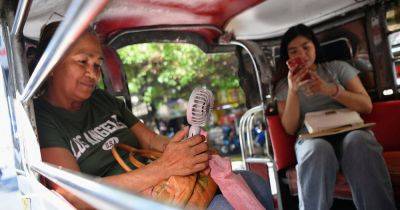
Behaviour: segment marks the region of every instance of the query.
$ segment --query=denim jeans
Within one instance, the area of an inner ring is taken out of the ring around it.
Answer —
[[[382,148],[375,138],[372,132],[368,130],[356,130],[348,133],[328,137],[302,140],[298,140],[295,145],[296,156],[298,163],[296,167],[297,169],[299,204],[299,209],[304,210],[328,210],[332,206],[334,190],[337,172],[340,169],[350,186],[354,203],[358,210],[392,210],[396,209],[394,202],[393,191],[388,171],[382,156]]]
[[[244,179],[251,190],[252,190],[256,197],[264,207],[268,210],[273,210],[273,199],[269,182],[265,182],[263,178],[252,172],[248,171],[235,171],[235,173],[240,174]],[[223,196],[222,194],[217,194],[213,199],[207,209],[210,210],[233,210],[233,208]],[[245,202],[247,201],[242,201]]]

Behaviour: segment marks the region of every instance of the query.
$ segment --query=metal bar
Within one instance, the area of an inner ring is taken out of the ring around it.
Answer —
[[[13,137],[11,119],[9,115],[10,110],[7,98],[8,98],[6,83],[7,79],[1,64],[0,65],[0,120],[1,118],[0,127],[1,132],[0,157],[0,194],[1,200],[0,205],[0,209],[6,209],[10,208],[10,206],[16,209],[22,209],[21,200],[18,183],[15,164],[15,156],[17,156],[16,152],[13,145]],[[0,30],[0,42],[3,38],[1,28]]]
[[[237,41],[232,41],[229,43],[235,45],[240,46],[245,49],[252,61],[254,69],[256,76],[257,84],[258,86],[259,96],[262,104],[264,100],[263,99],[262,88],[260,76],[260,71],[259,71],[257,63],[251,51],[245,44],[241,42],[236,40]]]
[[[30,166],[32,170],[39,173],[58,185],[75,194],[80,198],[94,207],[100,209],[148,209],[167,210],[178,209],[173,207],[164,205],[151,200],[140,197],[127,191],[121,190],[107,184],[95,181],[93,177],[82,174],[65,169],[59,168],[53,165],[46,163],[40,162]]]
[[[241,148],[242,160],[245,165],[245,169],[247,170],[246,159],[246,146],[245,148],[247,141],[245,135],[248,119],[250,117],[255,113],[263,110],[264,105],[258,105],[246,111],[242,116],[239,123],[239,140]]]
[[[177,31],[186,30],[207,29],[212,30],[220,34],[223,34],[223,32],[220,28],[213,26],[215,25],[194,24],[190,24],[186,25],[166,26],[162,26],[155,28],[138,29],[128,30],[118,34],[107,42],[107,46],[108,45],[112,46],[116,40],[128,34],[141,33],[155,31]]]
[[[16,89],[13,93],[17,92],[21,93],[24,88],[29,76],[28,75],[27,67],[24,52],[25,49],[22,41],[23,37],[21,31],[16,32],[16,27],[20,28],[17,30],[22,30],[30,5],[30,3],[24,0],[19,2],[17,14],[16,16],[12,10],[5,10],[5,17],[7,18],[7,22],[12,24],[13,23],[14,25],[12,30],[15,30],[13,35],[11,31],[11,27],[7,27],[9,51],[10,69],[13,75],[12,79],[13,85]],[[15,26],[17,24],[20,26]]]
[[[272,168],[274,173],[276,190],[277,190],[277,196],[278,208],[279,210],[283,210],[282,198],[279,182],[279,178],[276,165],[275,161],[273,159],[272,164]]]
[[[56,64],[61,58],[68,48],[81,34],[89,25],[89,24],[105,6],[109,0],[93,0],[89,1],[81,0],[74,0],[70,5],[67,11],[64,19],[59,26],[49,44],[38,63],[31,77],[21,95],[22,102],[25,103],[29,100]]]
[[[4,76],[6,77],[5,81],[6,85],[6,93],[8,104],[9,113],[9,117],[12,129],[11,133],[12,137],[13,145],[16,153],[20,153],[22,148],[22,143],[16,139],[19,137],[16,135],[17,129],[16,122],[17,124],[14,108],[13,110],[14,105],[15,91],[16,77],[16,73],[14,69],[15,68],[13,56],[13,51],[11,43],[11,39],[9,35],[9,28],[5,20],[5,19],[0,18],[0,39],[2,39],[5,48],[1,49],[6,51],[6,56],[5,54],[6,59],[3,59],[3,63],[1,63],[3,70],[6,70],[7,72]],[[23,165],[20,159],[16,158],[14,167],[17,169],[22,169]]]
[[[11,32],[11,36],[19,35],[27,18],[30,6],[31,6],[32,0],[19,0],[18,7],[16,12],[15,17],[12,28]]]
[[[273,162],[268,158],[260,158],[248,157],[250,158],[246,158],[246,162],[249,163],[262,163],[266,165],[269,165],[267,164]]]
[[[246,119],[248,115],[246,115],[247,111],[241,118],[239,124],[239,139],[241,150],[241,154],[243,165],[244,163],[245,170],[247,170],[247,165],[245,160],[246,156],[245,147],[245,122],[248,120]]]
[[[254,154],[253,149],[253,145],[252,130],[254,115],[256,113],[251,113],[251,114],[247,119],[248,121],[246,125],[246,129],[247,139],[246,138],[249,153],[249,157],[252,157]]]

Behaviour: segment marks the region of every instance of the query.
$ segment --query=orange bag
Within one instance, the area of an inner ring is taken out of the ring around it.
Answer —
[[[211,177],[203,172],[199,172],[188,176],[172,176],[167,179],[162,181],[153,187],[150,188],[143,191],[142,194],[149,196],[156,200],[191,209],[206,209],[216,193],[217,186]],[[129,161],[138,168],[139,168],[145,165],[139,161],[135,157],[136,154],[153,160],[159,158],[162,154],[161,152],[150,150],[139,149],[123,144],[116,144],[112,149],[112,153],[114,157],[124,170],[128,172],[132,170],[124,161],[117,152],[116,148],[119,148],[128,152],[129,152]]]

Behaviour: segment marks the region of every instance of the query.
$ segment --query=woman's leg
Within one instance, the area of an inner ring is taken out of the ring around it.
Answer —
[[[376,140],[372,133],[366,130],[356,130],[348,133],[343,140],[341,150],[342,155],[341,160],[342,170],[351,188],[353,199],[358,210],[375,209],[382,209],[389,210],[396,209],[394,202],[392,187],[389,174],[382,156],[382,148]]]
[[[274,210],[273,199],[269,182],[264,181],[264,179],[258,175],[250,171],[235,171],[236,174],[240,174],[243,178],[256,197],[264,207],[268,210]],[[213,199],[210,204],[208,208],[210,210],[230,210],[234,208],[229,204],[229,203],[223,196],[222,194],[217,194]]]
[[[295,145],[296,158],[298,163],[296,167],[298,180],[297,180],[299,200],[299,210],[328,210],[332,205],[333,199],[333,195],[337,172],[339,167],[338,161],[336,157],[335,152],[331,144],[327,141],[323,139],[310,139],[306,140],[298,140]]]

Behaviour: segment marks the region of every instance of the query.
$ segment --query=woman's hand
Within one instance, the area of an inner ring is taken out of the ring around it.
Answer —
[[[307,86],[307,90],[308,94],[313,95],[318,93],[321,94],[328,96],[332,96],[336,94],[337,88],[336,84],[330,83],[328,83],[319,77],[317,73],[313,71],[310,71],[309,73],[311,77],[311,81],[310,82]]]
[[[310,71],[306,68],[304,68],[304,65],[300,65],[300,66],[295,67],[295,69],[289,69],[288,76],[288,90],[294,93],[297,93],[300,88],[308,83],[310,82],[308,81],[310,80],[306,79],[309,72]],[[296,72],[295,74],[292,72]]]
[[[166,147],[164,152],[162,156],[157,160],[165,171],[165,176],[167,178],[173,175],[189,175],[199,171],[203,170],[208,167],[208,163],[209,157],[208,152],[208,146],[205,140],[205,136],[197,135],[188,139],[183,140],[188,132],[188,128],[186,128],[178,132],[171,140]]]

